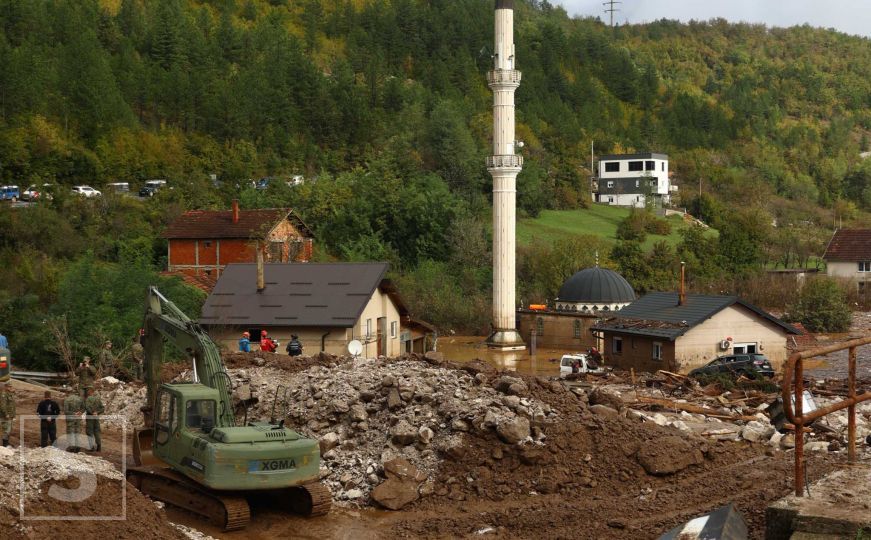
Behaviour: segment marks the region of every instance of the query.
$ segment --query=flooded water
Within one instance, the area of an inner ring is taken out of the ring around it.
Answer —
[[[484,361],[501,370],[513,370],[525,374],[541,376],[554,376],[559,374],[559,360],[563,354],[579,351],[538,348],[535,355],[530,355],[528,350],[501,352],[488,349],[485,342],[486,337],[480,336],[443,336],[438,339],[437,347],[438,351],[443,353],[446,360],[463,363],[478,360]]]

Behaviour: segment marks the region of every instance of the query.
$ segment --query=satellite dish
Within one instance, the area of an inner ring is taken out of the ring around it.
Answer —
[[[357,340],[353,340],[348,343],[347,349],[349,353],[354,357],[361,355],[363,351],[363,346],[361,342]]]

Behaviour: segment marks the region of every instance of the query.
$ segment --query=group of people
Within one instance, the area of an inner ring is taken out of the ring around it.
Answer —
[[[78,367],[76,373],[79,379],[78,392],[69,395],[63,402],[63,413],[65,417],[67,439],[66,446],[68,451],[77,452],[83,450],[101,452],[101,432],[99,415],[103,413],[105,409],[100,397],[94,390],[96,370],[90,363],[90,357],[85,357]],[[37,406],[36,413],[40,420],[40,447],[55,446],[57,438],[57,421],[61,414],[61,406],[52,397],[51,391],[46,391],[43,399]],[[3,446],[8,446],[16,413],[16,403],[9,382],[0,383],[0,434]],[[86,438],[82,436],[83,423]]]
[[[261,330],[260,335],[260,350],[266,352],[275,353],[279,345],[277,341],[269,337],[267,330]],[[286,347],[287,354],[293,357],[301,355],[303,351],[303,347],[297,335],[293,334]],[[239,352],[251,352],[251,339],[250,332],[244,331],[239,341]]]

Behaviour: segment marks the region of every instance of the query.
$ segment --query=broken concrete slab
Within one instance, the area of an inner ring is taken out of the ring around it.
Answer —
[[[819,535],[833,535],[839,538],[860,538],[860,531],[871,531],[871,467],[864,465],[839,470],[826,476],[809,486],[809,496],[797,497],[793,494],[778,501],[766,509],[766,540],[787,540],[794,537],[793,533],[801,533]]]

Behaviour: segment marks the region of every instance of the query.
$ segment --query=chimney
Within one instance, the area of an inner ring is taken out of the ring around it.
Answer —
[[[678,306],[682,306],[686,304],[685,283],[685,264],[682,260],[681,264],[680,273],[679,291],[678,296]]]
[[[256,246],[256,258],[257,280],[257,292],[260,293],[265,289],[264,266],[264,260],[263,251],[259,241]]]
[[[238,200],[234,199],[232,202],[232,221],[234,224],[238,223],[239,219],[239,207]]]

